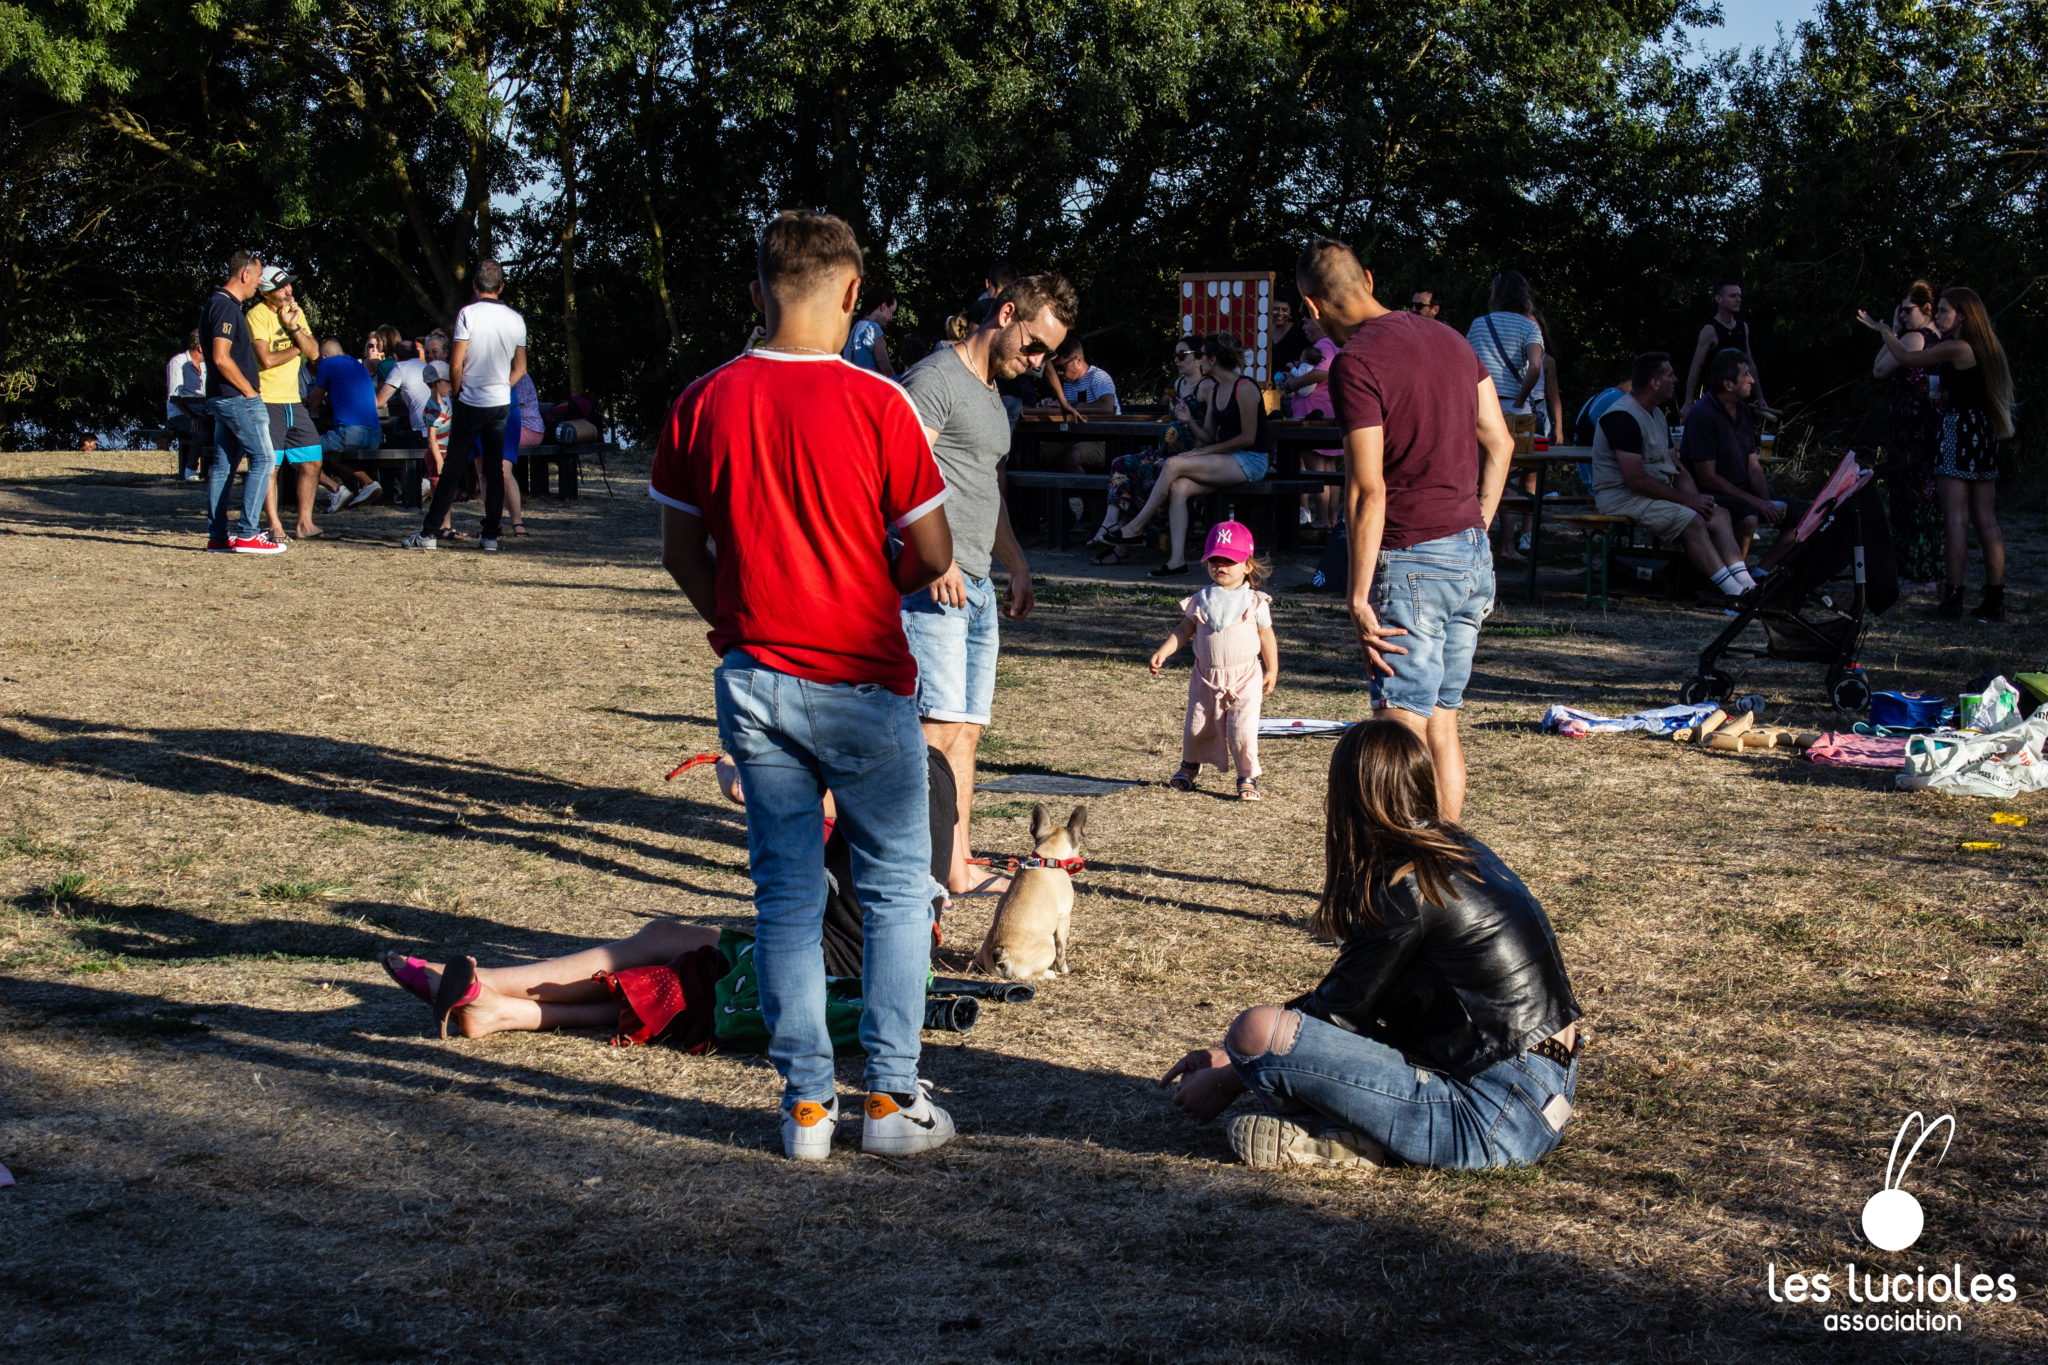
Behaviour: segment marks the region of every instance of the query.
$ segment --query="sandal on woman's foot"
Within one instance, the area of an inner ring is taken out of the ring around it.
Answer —
[[[514,522],[512,526],[512,536],[524,538],[530,535],[523,522]]]
[[[1199,774],[1199,765],[1184,764],[1168,780],[1167,785],[1173,790],[1179,792],[1190,792],[1195,790],[1196,780]]]
[[[1088,561],[1093,566],[1118,565],[1128,563],[1129,549],[1127,544],[1113,544],[1109,542],[1098,542],[1102,548],[1102,552]]]
[[[1180,565],[1162,564],[1147,572],[1148,576],[1155,579],[1184,576],[1190,573],[1192,568],[1191,563],[1184,563]]]
[[[480,996],[481,984],[477,977],[477,968],[473,958],[459,957],[450,960],[432,1000],[433,1015],[440,1027],[440,1038],[446,1039],[449,1018],[453,1012],[474,1002]]]
[[[1256,779],[1252,778],[1243,778],[1237,783],[1238,799],[1242,801],[1259,801],[1263,799],[1259,791]]]
[[[380,964],[395,983],[422,1001],[431,1005],[434,999],[434,991],[429,984],[430,965],[421,959],[401,956],[395,952],[388,952],[379,959]]]

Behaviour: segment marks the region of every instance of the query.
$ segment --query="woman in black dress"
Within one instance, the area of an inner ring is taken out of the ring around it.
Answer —
[[[1919,585],[1930,590],[1942,581],[1944,528],[1936,477],[1941,422],[1930,385],[1932,373],[1927,367],[1901,364],[1886,346],[1881,348],[1873,363],[1873,377],[1889,381],[1889,456],[1884,465],[1892,540],[1901,585]],[[1941,340],[1932,323],[1937,301],[1926,281],[1915,281],[1895,311],[1899,344],[1909,351],[1920,351]]]
[[[1984,621],[2004,621],[2003,584],[2006,554],[1995,514],[1995,491],[1998,474],[1994,442],[2013,437],[2013,389],[2009,365],[1980,297],[1970,288],[1952,287],[1942,292],[1934,320],[1944,339],[1916,351],[1907,349],[1892,329],[1859,311],[1859,320],[1883,336],[1887,352],[1900,364],[1936,370],[1933,383],[1940,419],[1936,483],[1945,523],[1945,590],[1937,614],[1952,618],[1962,616],[1968,528],[1975,527],[1987,573],[1984,596],[1975,614]]]

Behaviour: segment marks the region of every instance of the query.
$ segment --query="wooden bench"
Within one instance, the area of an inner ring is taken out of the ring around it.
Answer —
[[[516,482],[523,496],[548,495],[551,467],[555,472],[555,494],[561,501],[576,500],[580,494],[579,477],[580,461],[585,453],[596,454],[602,463],[604,453],[612,448],[610,443],[599,442],[570,445],[545,444],[521,447],[520,460],[514,465]],[[361,466],[373,473],[395,503],[411,510],[422,506],[420,487],[425,468],[425,450],[420,448],[385,448],[330,451],[326,456],[333,461]]]
[[[1327,480],[1310,475],[1237,484],[1202,495],[1199,500],[1224,499],[1226,512],[1234,516],[1234,502],[1247,498],[1265,501],[1273,513],[1271,527],[1253,527],[1255,537],[1262,545],[1269,539],[1279,549],[1292,549],[1297,541],[1298,518],[1292,514],[1294,499],[1329,485]],[[1059,471],[1010,471],[1006,477],[1012,489],[1039,489],[1047,492],[1050,548],[1063,550],[1068,512],[1066,495],[1070,492],[1106,492],[1111,480],[1108,475],[1078,474]],[[1213,517],[1210,524],[1228,517]]]
[[[1563,517],[1565,523],[1582,532],[1585,542],[1586,606],[1591,607],[1595,601],[1595,564],[1598,563],[1598,603],[1603,612],[1608,610],[1609,565],[1614,536],[1618,534],[1632,536],[1634,524],[1630,517],[1618,515],[1592,513]]]

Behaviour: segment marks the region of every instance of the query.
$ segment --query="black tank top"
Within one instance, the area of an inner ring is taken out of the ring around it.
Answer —
[[[1228,399],[1218,403],[1215,444],[1225,444],[1242,433],[1242,420],[1237,399],[1238,390],[1235,384]],[[1261,452],[1267,451],[1268,435],[1268,417],[1261,397],[1255,398],[1256,426],[1253,441],[1246,449]],[[1236,385],[1251,382],[1240,376]]]
[[[1732,327],[1723,327],[1717,316],[1709,320],[1709,324],[1715,331],[1717,338],[1716,352],[1732,349],[1739,351],[1746,355],[1750,354],[1747,323],[1739,319]]]
[[[1988,400],[1982,364],[1958,371],[1951,363],[1945,362],[1938,367],[1939,379],[1939,406],[1942,411],[1988,410]]]

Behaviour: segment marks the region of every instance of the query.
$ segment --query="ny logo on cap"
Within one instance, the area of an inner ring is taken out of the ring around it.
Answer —
[[[1219,527],[1217,531],[1216,542],[1219,546],[1232,544],[1234,532],[1227,527]]]

